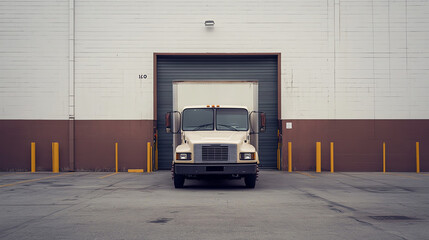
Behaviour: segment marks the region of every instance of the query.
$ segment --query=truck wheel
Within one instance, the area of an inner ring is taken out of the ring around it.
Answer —
[[[256,182],[256,174],[253,174],[245,176],[245,184],[247,188],[255,188]]]
[[[175,188],[183,188],[185,180],[185,176],[181,175],[179,175],[175,174],[174,177],[174,184]]]

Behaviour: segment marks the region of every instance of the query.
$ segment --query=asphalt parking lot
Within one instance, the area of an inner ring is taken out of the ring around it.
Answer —
[[[291,173],[265,170],[261,172],[255,189],[245,189],[243,180],[218,181],[208,181],[186,180],[184,189],[174,189],[169,170],[152,173],[120,173],[116,174],[87,172],[63,173],[0,173],[0,239],[7,239],[429,239],[429,173],[329,173],[297,172]]]

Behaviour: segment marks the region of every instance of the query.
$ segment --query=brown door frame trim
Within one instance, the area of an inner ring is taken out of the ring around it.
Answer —
[[[157,112],[157,57],[160,56],[277,56],[277,88],[278,116],[278,120],[281,120],[281,52],[265,53],[160,53],[154,52],[153,55],[153,110],[154,128],[156,128]]]

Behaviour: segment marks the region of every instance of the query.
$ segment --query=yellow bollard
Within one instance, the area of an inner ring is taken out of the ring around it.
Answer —
[[[149,142],[147,142],[147,172],[150,173],[151,171],[151,163],[150,165],[151,157],[151,143]]]
[[[288,172],[292,172],[292,142],[288,142]]]
[[[281,161],[280,157],[281,159],[280,150],[281,145],[282,144],[278,143],[277,154],[277,168],[279,171],[281,167],[280,166]]]
[[[387,172],[386,171],[386,151],[385,142],[383,142],[383,173]]]
[[[419,150],[419,142],[416,142],[416,173],[420,173],[420,165]]]
[[[59,173],[59,143],[57,142],[52,142],[52,172],[55,173]]]
[[[334,171],[334,144],[332,141],[330,144],[330,152],[331,168],[331,173],[335,172]]]
[[[150,151],[150,167],[152,173],[153,171],[153,146],[151,146]]]
[[[31,172],[35,173],[34,172],[36,171],[36,160],[35,156],[36,158],[35,152],[36,148],[35,150],[36,145],[35,147],[35,142],[31,142]]]
[[[278,141],[277,148],[277,169],[280,170],[281,168],[281,150],[280,152],[281,147],[281,143],[282,142]],[[280,137],[280,133],[278,129],[277,131],[277,136],[279,141],[280,140],[279,137]]]
[[[155,169],[158,170],[158,140],[156,135],[155,150]]]
[[[115,146],[115,172],[118,172],[118,144],[116,141]]]
[[[321,142],[316,142],[316,172],[319,173],[321,172]]]

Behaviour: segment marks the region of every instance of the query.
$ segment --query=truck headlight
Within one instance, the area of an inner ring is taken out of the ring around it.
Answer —
[[[240,160],[254,160],[255,158],[255,153],[240,153]]]
[[[176,160],[191,160],[191,153],[176,153]]]

